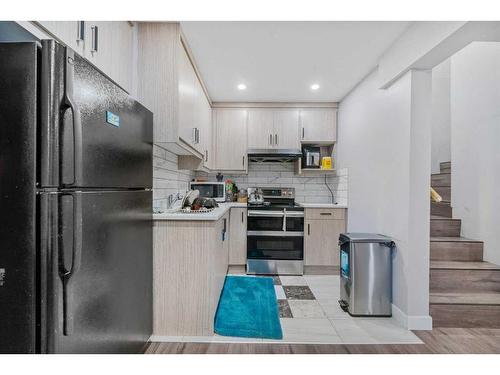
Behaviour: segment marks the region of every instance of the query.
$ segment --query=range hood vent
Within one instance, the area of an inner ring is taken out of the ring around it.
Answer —
[[[248,149],[248,157],[249,161],[254,162],[266,163],[267,162],[292,162],[302,157],[302,152],[298,149]]]

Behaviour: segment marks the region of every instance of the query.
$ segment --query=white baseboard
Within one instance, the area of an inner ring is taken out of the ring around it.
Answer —
[[[404,327],[409,330],[432,330],[432,317],[428,315],[426,316],[409,316],[402,311],[395,305],[393,303],[392,308],[392,313],[394,318]]]

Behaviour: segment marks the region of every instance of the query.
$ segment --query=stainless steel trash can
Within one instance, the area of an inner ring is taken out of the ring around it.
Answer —
[[[392,315],[392,266],[391,255],[394,244],[391,238],[379,234],[359,233],[344,233],[339,236],[340,254],[340,298],[339,302],[342,309],[353,316],[377,316],[386,317]]]

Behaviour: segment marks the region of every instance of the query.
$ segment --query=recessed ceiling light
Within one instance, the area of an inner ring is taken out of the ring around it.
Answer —
[[[310,90],[317,90],[321,87],[320,86],[319,84],[312,84],[310,88],[312,89]]]
[[[244,84],[242,83],[237,85],[238,90],[244,90],[248,87]]]

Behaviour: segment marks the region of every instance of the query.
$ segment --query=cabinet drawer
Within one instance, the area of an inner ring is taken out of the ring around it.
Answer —
[[[305,218],[311,220],[316,220],[314,219],[323,220],[341,220],[345,219],[345,209],[341,208],[323,208],[325,209],[317,208],[305,208]]]

